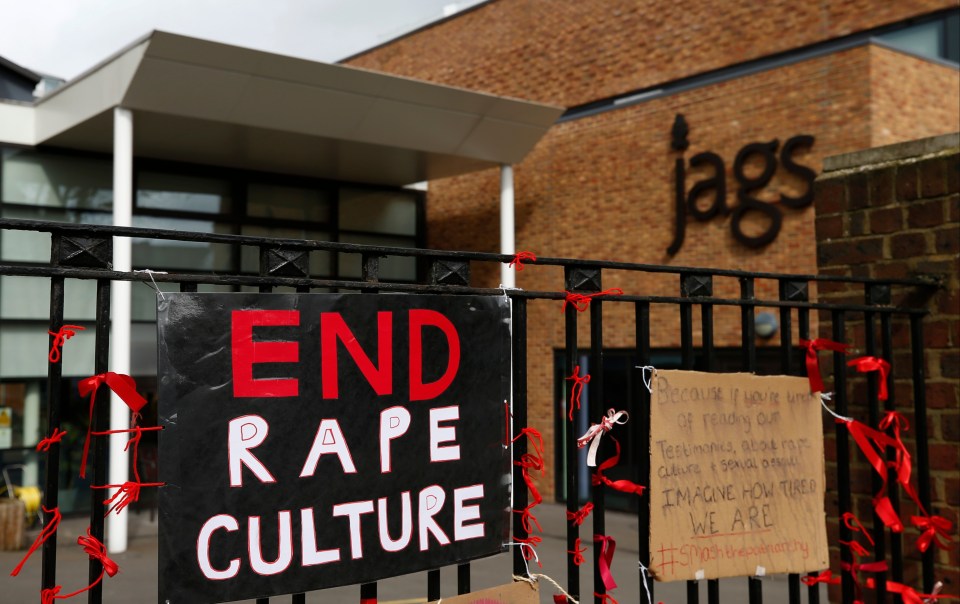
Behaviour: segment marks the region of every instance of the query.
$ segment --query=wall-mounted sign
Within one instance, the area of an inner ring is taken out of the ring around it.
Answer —
[[[813,202],[813,184],[816,174],[811,168],[796,163],[792,157],[798,149],[811,147],[816,139],[810,135],[802,134],[789,138],[781,148],[777,139],[767,142],[751,142],[740,149],[734,161],[733,174],[737,182],[737,205],[727,206],[726,168],[722,157],[712,152],[701,152],[689,159],[689,168],[710,167],[712,175],[695,183],[688,192],[686,182],[686,170],[688,165],[682,156],[675,159],[675,226],[674,239],[666,251],[671,256],[677,253],[684,242],[687,213],[699,221],[709,221],[715,217],[731,215],[731,231],[736,240],[747,247],[760,248],[774,241],[782,227],[782,213],[779,207],[758,199],[755,195],[768,185],[778,169],[777,152],[779,147],[779,166],[805,183],[805,191],[797,197],[781,193],[778,201],[788,208],[801,209]],[[689,128],[682,114],[677,114],[672,130],[672,149],[682,152],[689,147],[688,134]],[[751,213],[763,215],[767,220],[766,229],[755,235],[746,234],[742,223]],[[745,169],[748,161],[755,157],[761,158],[763,166],[759,174],[748,174]],[[713,195],[708,207],[701,207],[701,199]]]
[[[748,374],[713,374],[684,371],[659,371],[654,381],[651,402],[650,569],[658,580],[667,581],[817,571],[829,566],[825,520],[824,456],[820,402],[810,391],[807,377],[761,377]]]
[[[450,564],[500,552],[508,536],[510,461],[503,418],[510,377],[507,305],[502,298],[462,296],[279,294],[167,294],[158,306],[161,441],[160,542],[160,601],[177,604],[248,599],[364,582]]]

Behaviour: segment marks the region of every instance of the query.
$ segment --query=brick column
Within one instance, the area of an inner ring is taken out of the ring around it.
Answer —
[[[929,278],[932,287],[893,288],[893,305],[928,309],[929,314],[924,320],[926,391],[933,511],[954,523],[950,550],[935,552],[935,577],[945,582],[945,593],[960,594],[960,555],[957,526],[960,503],[960,407],[958,385],[960,374],[960,182],[960,134],[951,134],[826,158],[823,172],[816,183],[816,231],[819,274],[869,277],[878,279]],[[912,423],[914,398],[911,368],[909,321],[893,321],[894,402]],[[863,463],[863,455],[851,444],[854,512],[868,528],[872,518],[870,469]],[[921,587],[919,559],[915,546],[918,533],[909,520],[915,506],[903,497],[900,513],[904,521],[905,583]],[[855,284],[819,284],[820,300],[864,304],[864,288]],[[848,370],[850,415],[866,423],[866,382]],[[865,329],[862,313],[848,313],[846,341],[863,352]],[[836,456],[833,425],[826,425],[828,476],[836,475]],[[837,493],[828,491],[827,498],[831,543],[836,544]],[[821,314],[820,337],[831,337],[830,314]],[[831,568],[839,570],[839,549],[831,550]],[[912,436],[908,431],[905,441],[912,450]]]

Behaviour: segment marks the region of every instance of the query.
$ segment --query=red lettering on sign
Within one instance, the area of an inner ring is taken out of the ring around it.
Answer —
[[[342,342],[364,377],[378,395],[392,395],[392,312],[378,312],[378,338],[377,351],[379,368],[375,366],[360,346],[353,334],[344,321],[340,313],[321,313],[321,348],[322,394],[325,399],[338,398],[338,359],[336,343],[338,339]]]
[[[254,342],[253,337],[253,326],[299,326],[299,311],[238,310],[232,312],[231,336],[232,340],[232,365],[234,397],[298,397],[298,380],[294,378],[270,379],[253,379],[253,364],[258,363],[296,363],[299,359],[299,348],[297,342]]]
[[[456,328],[446,317],[437,311],[420,309],[411,309],[409,313],[409,399],[413,401],[433,399],[440,395],[450,386],[459,368],[460,356],[460,342]],[[422,332],[424,326],[431,326],[439,328],[446,337],[448,345],[448,360],[446,369],[443,375],[436,381],[428,384],[423,383]]]

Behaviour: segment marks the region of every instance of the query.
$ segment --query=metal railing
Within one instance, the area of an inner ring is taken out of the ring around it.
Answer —
[[[923,309],[890,306],[890,287],[929,288],[932,282],[917,279],[877,281],[833,276],[797,275],[541,257],[525,261],[531,265],[562,267],[564,278],[552,291],[470,287],[470,264],[501,265],[514,257],[488,253],[427,250],[302,240],[0,219],[0,231],[28,231],[51,234],[51,257],[48,263],[0,263],[0,275],[50,278],[49,331],[55,334],[64,324],[64,282],[75,279],[96,281],[95,373],[108,372],[110,285],[119,280],[175,284],[184,292],[196,292],[201,285],[257,287],[263,293],[282,286],[299,292],[324,291],[396,292],[508,296],[512,302],[512,383],[514,426],[527,426],[528,365],[541,360],[528,358],[528,302],[536,300],[566,300],[570,292],[592,296],[589,305],[590,421],[598,423],[603,415],[604,313],[607,304],[633,307],[635,359],[648,366],[652,354],[651,309],[667,308],[676,313],[682,369],[692,369],[697,358],[703,371],[715,371],[715,308],[739,308],[740,370],[756,371],[758,348],[753,315],[758,307],[779,309],[779,362],[782,375],[804,375],[795,355],[794,320],[800,338],[811,340],[811,312],[817,312],[832,325],[833,340],[844,341],[848,318],[865,322],[864,354],[893,357],[892,321],[908,321],[913,389],[914,434],[920,499],[929,508],[930,488],[923,355]],[[120,272],[111,269],[113,236],[258,248],[260,255],[260,275],[192,273]],[[353,280],[310,277],[309,253],[318,251],[360,255],[363,277]],[[675,276],[675,295],[603,295],[603,276],[615,272],[619,281],[639,290],[650,274]],[[836,484],[827,486],[839,494],[839,513],[853,510],[847,430],[838,425],[835,436],[837,453]],[[864,303],[833,304],[809,300],[810,283],[850,282],[864,287]],[[49,362],[47,374],[47,435],[61,427],[62,363]],[[380,279],[379,264],[383,257],[414,257],[423,282],[388,282]],[[876,556],[891,559],[891,579],[903,581],[904,555],[900,534],[885,540],[883,526],[875,519]],[[583,317],[574,304],[564,308],[565,374],[572,375],[579,348],[578,326]],[[57,508],[59,445],[55,443],[46,455],[45,508]],[[644,494],[637,509],[639,562],[649,567],[651,553],[648,540],[650,513]],[[56,537],[54,533],[42,546],[42,588],[52,588],[57,581]],[[848,411],[847,383],[842,355],[834,353],[835,410],[844,416]],[[90,455],[94,485],[106,484],[106,439],[96,439]],[[591,486],[593,534],[605,534],[605,499],[603,486]],[[92,492],[90,524],[92,536],[103,540],[105,508],[101,491]],[[554,436],[565,441],[566,467],[575,469],[579,463],[573,422],[565,422],[565,429]],[[649,415],[640,412],[629,433],[639,451],[649,451]],[[566,591],[579,600],[581,596],[581,569],[568,554]],[[875,377],[868,380],[867,411],[874,426],[881,415]],[[739,296],[714,296],[714,279],[735,279],[739,284]],[[440,599],[440,569],[427,571],[426,596],[430,601]],[[923,555],[923,585],[928,592],[933,584],[933,548]],[[458,565],[458,593],[470,592],[470,563]],[[789,575],[788,594],[790,604],[801,602],[801,576]],[[759,299],[756,295],[758,281],[776,282],[777,299]],[[763,602],[762,584],[757,578],[747,578],[750,604]],[[109,420],[106,404],[96,408],[91,430],[105,430]],[[640,484],[649,484],[650,458],[641,454],[636,462]],[[598,548],[594,548],[595,602],[602,602],[603,584],[599,577]],[[563,478],[567,494],[579,493],[578,472],[569,470]],[[842,601],[853,602],[854,587],[848,572],[843,574]],[[377,598],[377,583],[360,585],[358,597],[363,601]],[[719,604],[719,582],[708,580],[706,594],[708,603]],[[524,574],[526,567],[520,547],[513,550],[514,574]],[[515,488],[513,507],[520,510],[528,504],[526,488]],[[568,522],[567,546],[572,551],[582,527]],[[699,603],[699,582],[687,583],[687,603]],[[515,537],[528,537],[518,513],[512,526]],[[637,409],[649,409],[650,394],[640,388]],[[514,460],[528,452],[524,438],[514,442]],[[841,539],[850,540],[850,529],[834,517]],[[808,589],[807,602],[820,602],[820,592],[815,585]],[[695,347],[695,308],[699,310],[700,345]],[[91,579],[101,573],[100,561],[90,560]],[[100,585],[90,590],[90,602],[102,601]],[[578,497],[567,496],[567,510],[577,512]],[[522,468],[514,467],[514,484],[523,485]],[[647,590],[640,589],[640,602],[650,604]],[[305,602],[305,594],[294,594],[293,603]],[[880,477],[875,475],[874,492],[881,488]],[[849,552],[841,551],[842,559],[850,564]],[[656,602],[652,580],[648,591]]]

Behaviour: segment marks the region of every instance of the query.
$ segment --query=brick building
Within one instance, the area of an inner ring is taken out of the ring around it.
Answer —
[[[951,1],[861,2],[838,0],[818,4],[727,2],[721,12],[701,3],[673,2],[494,0],[345,60],[350,65],[558,105],[567,111],[525,160],[516,167],[516,248],[542,256],[596,258],[633,262],[813,274],[817,271],[812,180],[826,156],[960,130],[959,11]],[[427,209],[427,245],[434,248],[497,251],[499,177],[495,169],[429,183]],[[530,306],[530,422],[548,437],[555,432],[562,393],[563,316],[557,304],[537,303]],[[671,367],[680,338],[675,309],[653,307],[655,366]],[[719,309],[715,316],[715,341],[720,348],[720,370],[738,370],[739,316],[733,309]],[[624,326],[603,336],[612,359],[633,345],[633,318],[622,309],[604,308],[605,322]],[[561,290],[563,275],[544,266],[516,273],[518,287],[533,290]],[[674,279],[629,283],[606,274],[603,285],[642,295],[676,295]],[[629,397],[631,365],[627,354],[620,376],[608,375],[606,398]],[[718,296],[736,295],[738,283],[733,279],[714,283]],[[759,298],[776,299],[776,282],[757,283]],[[474,284],[496,286],[499,275],[474,271]],[[742,197],[749,197],[754,211],[736,211]],[[777,336],[758,342],[772,353]],[[583,320],[580,346],[590,340]],[[678,165],[684,174],[682,188],[676,185]],[[691,206],[677,221],[677,206]],[[747,245],[733,235],[738,226]],[[763,168],[774,170],[768,182]]]

